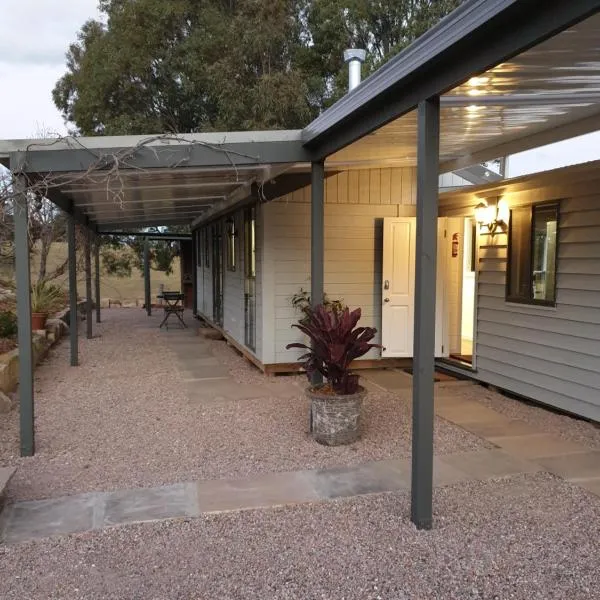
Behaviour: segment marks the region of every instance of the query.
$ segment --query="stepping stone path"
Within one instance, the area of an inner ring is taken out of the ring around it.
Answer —
[[[290,472],[268,473],[238,480],[193,481],[158,487],[87,493],[46,500],[18,502],[7,507],[0,516],[0,539],[7,543],[16,543],[47,536],[68,534],[139,522],[198,517],[210,513],[268,507],[297,503],[329,501],[350,496],[410,489],[411,465],[409,459],[395,460],[391,459],[347,467]],[[489,441],[495,449],[434,456],[434,486],[440,486],[539,471],[548,471],[600,496],[600,452],[539,430],[521,421],[510,419],[460,394],[459,388],[473,384],[466,382],[436,384],[435,410],[439,416]],[[293,397],[303,392],[292,380],[261,384],[238,384],[220,361],[212,355],[210,342],[188,330],[165,330],[165,342],[178,358],[181,378],[186,385],[189,403],[206,403],[241,401],[268,396]],[[402,371],[372,371],[365,374],[367,385],[392,390],[406,389],[410,377]],[[0,474],[0,491],[15,470],[1,469]]]
[[[43,537],[81,532],[112,526],[179,518],[194,518],[206,514],[320,501],[329,501],[345,497],[410,489],[410,459],[377,461],[349,467],[261,474],[251,478],[189,482],[153,488],[138,488],[108,492],[94,492],[46,500],[18,502],[8,507],[0,521],[0,533],[5,543],[17,543]],[[534,472],[541,469],[533,463],[519,460],[499,450],[484,450],[436,457],[434,465],[434,482],[436,486],[455,484],[463,481]]]

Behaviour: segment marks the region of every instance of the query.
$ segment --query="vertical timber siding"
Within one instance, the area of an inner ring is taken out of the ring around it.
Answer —
[[[352,308],[361,307],[363,316],[361,325],[381,328],[381,266],[383,239],[383,217],[415,216],[416,173],[414,168],[385,168],[365,170],[351,170],[328,177],[325,184],[325,291],[330,299],[341,299]],[[291,297],[301,289],[310,290],[310,186],[263,206],[265,278],[269,272],[269,281],[262,279],[266,296],[268,288],[274,290],[272,311],[264,303],[263,308],[264,363],[286,363],[295,361],[300,352],[285,349],[286,343],[302,341],[302,335],[291,326],[299,317],[291,305]],[[379,357],[379,351],[372,351],[366,358]]]
[[[557,295],[555,308],[507,303],[505,299],[507,255],[507,234],[479,235],[479,279],[477,293],[476,378],[512,392],[600,422],[600,202],[599,181],[571,183],[566,178],[549,186],[533,179],[528,189],[511,192],[511,186],[507,186],[502,194],[511,207],[546,201],[561,199],[557,272]],[[471,195],[451,196],[440,203],[443,214],[471,214],[477,200]]]

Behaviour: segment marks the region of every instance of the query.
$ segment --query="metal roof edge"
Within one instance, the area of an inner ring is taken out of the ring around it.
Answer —
[[[459,190],[441,191],[439,195],[440,199],[456,197],[466,194],[476,195],[485,192],[501,191],[508,186],[524,184],[537,180],[541,183],[551,181],[558,177],[573,175],[585,175],[596,172],[600,180],[600,159],[599,159],[556,168],[545,171],[541,171],[504,179],[486,184],[463,187]]]

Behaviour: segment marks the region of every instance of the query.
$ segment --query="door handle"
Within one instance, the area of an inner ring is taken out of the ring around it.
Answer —
[[[384,297],[384,302],[388,303],[390,300],[390,299],[386,297],[385,299]]]

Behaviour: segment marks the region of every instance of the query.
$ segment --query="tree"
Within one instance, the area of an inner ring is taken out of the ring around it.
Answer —
[[[368,49],[367,73],[377,68],[458,5],[460,0],[171,0],[101,0],[100,7],[106,17],[106,24],[89,20],[67,52],[67,72],[58,82],[53,92],[54,103],[77,132],[86,135],[295,128],[304,126],[324,108],[345,93],[347,85],[342,53],[348,46]]]

